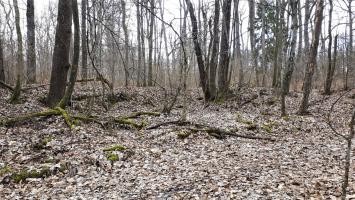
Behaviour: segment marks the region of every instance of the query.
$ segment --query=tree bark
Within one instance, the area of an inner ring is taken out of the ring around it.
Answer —
[[[200,84],[203,90],[205,98],[207,101],[210,97],[209,89],[206,87],[207,83],[207,74],[205,68],[205,63],[204,63],[202,50],[199,41],[199,35],[197,19],[194,12],[194,9],[190,0],[185,0],[188,9],[190,14],[192,29],[192,35],[197,62],[199,71],[200,80]]]
[[[252,57],[252,63],[255,70],[255,75],[256,85],[259,86],[259,74],[258,63],[257,58],[258,58],[256,46],[256,42],[255,27],[255,0],[248,0],[249,6],[249,25],[250,41]]]
[[[214,20],[213,21],[213,33],[211,43],[212,41],[212,50],[210,58],[211,58],[209,65],[209,70],[208,85],[210,93],[209,101],[210,100],[214,100],[217,96],[216,79],[216,75],[218,63],[218,53],[220,37],[219,36],[219,27],[220,9],[220,5],[219,0],[215,0]]]
[[[317,66],[317,55],[318,51],[319,41],[322,25],[324,4],[324,0],[317,0],[316,5],[315,22],[315,27],[313,32],[312,43],[310,49],[310,53],[308,59],[307,67],[305,76],[304,80],[303,95],[302,101],[299,110],[299,114],[306,114],[307,112],[309,101],[309,97],[311,92],[312,86],[312,80],[316,66]]]
[[[5,78],[5,68],[4,63],[3,48],[2,35],[0,35],[0,80],[1,82],[5,82],[6,81]]]
[[[234,20],[235,32],[235,41],[236,49],[235,47],[236,61],[238,62],[239,68],[239,75],[238,80],[239,86],[242,86],[244,81],[244,76],[242,58],[241,50],[241,46],[240,27],[240,23],[239,8],[239,4],[240,0],[234,0],[234,14],[235,22]]]
[[[18,4],[17,0],[13,0],[15,12],[15,21],[16,25],[17,41],[18,48],[17,51],[17,66],[16,70],[17,72],[17,76],[16,85],[14,91],[12,94],[10,101],[12,103],[18,103],[20,97],[22,80],[23,76],[24,65],[23,50],[23,46],[21,29],[20,22],[20,15],[19,11]]]
[[[219,76],[218,81],[218,96],[223,99],[226,95],[229,89],[229,83],[228,79],[229,69],[229,49],[230,23],[231,13],[231,9],[232,5],[231,4],[232,0],[224,0],[222,12],[223,12],[222,24],[221,41],[220,54],[220,58],[218,76]]]
[[[140,2],[141,4],[140,0],[137,0],[136,5],[137,30],[137,51],[138,61],[137,66],[138,64],[137,71],[137,77],[136,84],[139,88],[142,84],[141,85],[142,68],[142,53],[141,48],[142,50],[141,41],[141,23]]]
[[[326,79],[324,87],[324,92],[326,95],[330,95],[331,93],[332,75],[332,68],[333,64],[332,57],[332,50],[331,52],[332,46],[332,22],[333,4],[333,0],[329,0],[329,11],[328,30],[328,62]],[[336,40],[335,43],[336,45]]]
[[[150,13],[150,26],[148,44],[149,48],[148,57],[148,86],[153,86],[153,45],[154,27],[154,14],[152,13]],[[154,12],[155,6],[155,0],[150,0],[150,6],[151,12]]]
[[[74,28],[74,51],[70,74],[69,83],[67,88],[65,94],[59,103],[58,107],[65,108],[68,103],[70,98],[72,95],[76,81],[80,54],[80,35],[78,7],[77,0],[72,0],[72,8]]]
[[[36,60],[35,41],[35,29],[34,10],[34,1],[32,0],[27,0],[27,10],[26,14],[27,20],[27,40],[28,44],[27,51],[27,75],[28,83],[35,83],[36,81]]]
[[[69,62],[70,44],[71,37],[72,15],[72,0],[60,0],[58,4],[58,12],[56,32],[55,39],[55,45],[53,54],[52,69],[51,76],[49,93],[47,99],[47,104],[52,107],[57,105],[57,104],[63,97],[65,93],[67,78],[68,70],[70,66]]]
[[[124,37],[125,49],[124,63],[125,81],[125,87],[128,87],[129,83],[130,73],[128,64],[129,60],[129,41],[128,30],[126,22],[126,2],[123,0],[121,0],[122,18],[122,25],[124,33]],[[151,0],[153,1],[155,0]]]
[[[295,65],[295,54],[297,38],[298,23],[297,14],[297,7],[298,3],[296,2],[299,0],[289,0],[290,6],[291,8],[292,24],[291,28],[292,32],[290,48],[289,52],[288,61],[285,71],[282,84],[281,101],[281,112],[282,116],[286,116],[285,100],[286,96],[289,92],[289,91],[291,80]]]
[[[82,50],[82,71],[81,75],[84,80],[88,79],[88,73],[87,48],[87,16],[86,18],[87,12],[87,0],[82,0],[81,3],[81,20],[82,18],[81,24],[81,28],[82,34],[81,32],[82,38],[81,42]]]

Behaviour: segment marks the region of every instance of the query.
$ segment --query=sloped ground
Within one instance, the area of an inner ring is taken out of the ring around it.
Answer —
[[[275,142],[228,137],[222,140],[214,138],[203,132],[193,133],[186,139],[181,139],[177,136],[184,128],[172,125],[150,130],[135,130],[131,128],[107,124],[105,129],[95,123],[81,124],[71,131],[60,117],[52,117],[33,120],[14,126],[0,129],[0,199],[228,199],[339,199],[343,170],[343,164],[345,153],[345,142],[331,132],[326,123],[325,118],[332,104],[340,94],[325,97],[315,92],[312,96],[310,116],[299,116],[295,114],[301,95],[294,92],[288,99],[288,110],[292,112],[288,118],[279,118],[279,103],[270,90],[262,89],[241,90],[229,101],[216,105],[204,105],[199,92],[190,90],[188,100],[188,120],[226,129],[239,128],[237,133],[272,137],[277,138]],[[70,113],[91,113],[102,117],[119,116],[138,111],[152,111],[161,109],[163,94],[157,89],[120,89],[116,92],[123,92],[132,98],[117,103],[108,111],[103,110],[100,98],[96,99],[96,104],[90,104],[87,100],[73,102]],[[38,97],[45,95],[46,91],[42,89],[34,89],[25,94],[25,103],[12,106],[5,101],[10,94],[0,88],[0,116],[12,116],[46,109],[38,102]],[[345,98],[335,107],[333,120],[340,133],[348,133],[346,124],[350,117],[353,99]],[[46,168],[51,169],[45,178],[30,178],[15,184],[10,175],[23,170],[39,170]],[[182,102],[180,98],[177,107],[170,116],[144,117],[137,120],[144,120],[150,126],[161,122],[179,119]],[[349,194],[355,199],[355,151],[353,150],[350,178]],[[127,150],[107,152],[102,149],[122,144]],[[109,161],[107,156],[118,155],[118,160],[114,162]],[[89,88],[81,87],[80,94],[92,92]]]

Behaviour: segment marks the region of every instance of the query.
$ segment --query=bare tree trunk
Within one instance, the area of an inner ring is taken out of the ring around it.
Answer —
[[[213,100],[217,97],[216,78],[217,69],[218,63],[218,59],[219,39],[220,41],[219,32],[219,27],[220,9],[220,5],[219,0],[215,0],[214,20],[213,21],[213,35],[211,36],[212,48],[211,59],[209,65],[209,77],[208,84],[210,95],[209,100]]]
[[[197,62],[199,70],[200,80],[200,84],[203,90],[205,98],[207,101],[210,97],[210,95],[209,88],[206,87],[207,83],[207,74],[205,68],[205,64],[203,59],[203,55],[201,47],[199,43],[199,37],[198,25],[196,17],[194,11],[194,9],[190,0],[185,0],[187,7],[189,11],[191,20],[192,28],[192,35]]]
[[[298,24],[297,13],[297,7],[298,3],[296,2],[299,0],[289,0],[289,1],[291,8],[292,24],[291,28],[292,32],[290,48],[289,52],[288,61],[285,71],[282,84],[281,99],[281,115],[284,116],[286,115],[285,100],[287,93],[288,95],[291,80],[295,65],[295,56],[297,37]]]
[[[72,0],[72,7],[74,27],[74,50],[73,59],[71,67],[69,82],[69,84],[66,90],[65,94],[59,103],[58,106],[64,109],[69,101],[69,100],[72,95],[77,77],[78,66],[79,62],[80,52],[80,35],[78,7],[77,0]]]
[[[2,36],[0,32],[0,81],[4,82],[6,81],[5,78],[5,68],[4,63],[3,48]]]
[[[218,71],[218,77],[219,75],[218,82],[218,96],[223,99],[226,95],[229,89],[229,82],[228,78],[229,66],[229,50],[230,46],[229,45],[230,27],[231,9],[232,5],[231,4],[232,0],[224,0],[223,4],[222,13],[223,11],[222,25],[221,40],[220,55],[220,59]]]
[[[148,86],[153,86],[153,45],[154,27],[154,14],[152,13],[150,15],[150,22],[149,26],[150,26],[148,46],[149,46],[148,61]],[[155,12],[154,11],[155,3],[155,0],[150,0],[150,6],[151,12]]]
[[[249,6],[249,25],[250,41],[252,57],[252,60],[253,66],[255,70],[255,74],[256,86],[259,86],[259,74],[258,63],[257,58],[258,58],[256,46],[256,42],[255,27],[255,0],[248,0]]]
[[[20,22],[20,15],[19,11],[18,4],[17,0],[13,0],[15,12],[15,21],[16,25],[17,41],[18,45],[17,54],[17,69],[16,67],[17,75],[17,79],[15,89],[11,97],[10,102],[13,103],[18,103],[20,97],[22,80],[23,76],[24,65],[23,50],[23,46],[21,29]]]
[[[81,42],[82,50],[82,79],[86,80],[87,78],[88,80],[88,74],[87,51],[87,22],[86,18],[87,12],[87,0],[82,0],[81,3],[81,20],[82,18],[81,24],[81,28],[82,34],[81,32],[82,38]]]
[[[349,83],[349,73],[350,75],[353,67],[352,65],[353,65],[352,59],[353,61],[353,24],[352,7],[352,0],[349,0],[348,3],[347,7],[348,11],[348,15],[349,33],[349,37],[348,50],[348,54],[349,58],[348,58],[346,74],[345,75],[344,90],[348,90],[349,88],[348,81]]]
[[[122,18],[122,25],[124,33],[125,52],[124,61],[125,82],[125,86],[128,87],[129,83],[130,74],[129,69],[128,63],[129,61],[129,41],[128,30],[126,22],[126,2],[123,0],[121,0]],[[155,0],[151,0],[153,1]]]
[[[142,57],[141,48],[141,43],[140,45],[141,37],[141,23],[140,2],[141,4],[140,0],[137,0],[136,5],[136,9],[137,27],[137,51],[138,61],[137,66],[138,64],[137,75],[137,85],[138,87],[141,86],[142,67],[142,60],[141,55]]]
[[[332,46],[332,22],[333,4],[333,0],[329,0],[329,11],[328,30],[328,63],[326,79],[324,87],[324,92],[326,95],[330,95],[331,94],[332,74],[332,68],[333,64],[332,57],[332,50],[331,52]],[[336,40],[335,43],[336,45]],[[335,48],[336,50],[336,47]]]
[[[266,60],[266,53],[267,55],[265,48],[265,28],[266,24],[265,21],[265,17],[264,17],[260,20],[262,21],[261,36],[261,47],[262,51],[261,60],[262,80],[262,86],[265,87],[266,85],[266,75],[267,71]],[[264,0],[260,0],[261,8],[261,16],[266,16],[265,15],[265,7],[266,1]]]
[[[298,46],[297,61],[300,62],[303,55],[303,28],[302,17],[302,13],[301,9],[302,9],[301,5],[301,1],[299,0],[298,3],[298,17],[299,31],[298,36],[299,34]]]
[[[308,56],[309,48],[309,27],[308,29],[310,18],[310,0],[305,0],[305,7],[304,5],[305,10],[304,27],[304,38],[305,50],[304,52],[306,57]]]
[[[235,22],[234,20],[235,32],[235,41],[234,41],[236,46],[235,50],[236,58],[237,63],[238,61],[239,69],[239,75],[238,80],[239,86],[242,86],[244,81],[244,76],[242,59],[241,50],[241,42],[240,29],[240,25],[239,8],[239,4],[240,0],[234,0],[234,14]]]
[[[322,27],[323,13],[324,5],[323,7],[324,1],[325,0],[317,0],[316,5],[315,22],[315,26],[312,39],[312,42],[308,59],[307,67],[305,76],[304,81],[303,96],[299,111],[300,114],[306,114],[308,109],[309,97],[311,92],[312,86],[312,80],[315,68],[316,68],[317,64],[317,56],[319,43],[319,39]]]
[[[34,10],[34,1],[32,0],[27,0],[27,14],[26,12],[27,20],[27,40],[28,44],[27,51],[27,75],[28,83],[35,83],[36,81],[36,60],[35,41],[35,29]]]
[[[47,99],[47,104],[52,107],[57,105],[57,104],[62,98],[64,96],[66,87],[68,70],[70,66],[69,62],[70,44],[71,37],[72,15],[72,0],[61,0],[58,4],[57,26],[56,31],[54,53],[53,51],[52,71],[51,76],[49,93]]]

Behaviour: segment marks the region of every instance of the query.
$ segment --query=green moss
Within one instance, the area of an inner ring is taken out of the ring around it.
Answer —
[[[184,130],[181,131],[180,130],[177,134],[177,137],[180,139],[185,139],[191,135],[192,133],[192,132]]]
[[[10,167],[6,165],[7,166],[5,166],[1,168],[0,169],[0,176],[2,176],[8,173],[11,173],[12,171],[11,167]]]
[[[127,148],[121,145],[114,145],[114,146],[107,148],[103,149],[104,152],[119,151],[123,151],[127,149]]]
[[[110,162],[114,162],[118,161],[119,158],[118,155],[110,152],[111,153],[107,153],[106,156],[107,160],[112,161]]]
[[[273,130],[272,126],[271,126],[268,124],[262,124],[261,129],[262,129],[268,133],[272,133],[272,128]]]
[[[225,98],[220,97],[218,98],[213,102],[220,105],[225,103]]]
[[[270,121],[267,123],[262,124],[261,128],[265,131],[269,133],[272,133],[273,132],[273,128],[277,126],[278,124],[278,123],[274,121]]]
[[[40,141],[33,145],[33,148],[37,150],[45,149],[48,143],[52,141],[54,139],[53,136],[45,136],[44,138],[40,139]]]
[[[290,116],[288,115],[286,115],[281,118],[285,121],[289,121],[290,120]]]
[[[255,123],[253,121],[245,119],[238,113],[236,115],[236,121],[240,123],[242,123],[248,125],[252,125]]]
[[[39,170],[33,170],[29,171],[25,170],[22,170],[16,173],[15,173],[11,176],[12,180],[16,183],[20,183],[22,181],[26,181],[27,178],[42,178],[47,177],[51,175],[50,169],[47,167],[43,167],[43,168],[38,171]]]

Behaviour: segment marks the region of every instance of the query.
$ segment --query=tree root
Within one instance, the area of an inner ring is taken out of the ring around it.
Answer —
[[[238,137],[248,139],[268,140],[269,141],[276,141],[276,138],[247,135],[237,134],[236,132],[239,130],[227,130],[200,124],[187,121],[181,121],[177,120],[179,121],[174,121],[164,122],[147,128],[147,130],[150,130],[158,128],[162,126],[172,125],[183,126],[193,126],[187,129],[191,130],[189,131],[197,132],[199,131],[208,133],[209,135],[214,137],[218,139],[223,139],[227,136]]]

